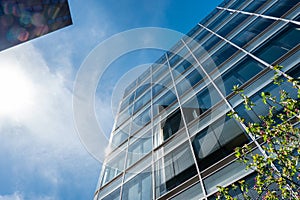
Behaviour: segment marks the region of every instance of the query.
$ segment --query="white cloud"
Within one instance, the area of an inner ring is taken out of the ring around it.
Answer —
[[[1,196],[0,194],[0,200],[23,200],[22,194],[21,196],[20,194],[16,192],[17,193],[14,193],[9,195],[5,195]]]
[[[22,195],[18,193],[8,196],[0,196],[0,200],[21,199],[32,199],[27,196],[35,192],[40,193],[33,199],[60,199],[61,193],[71,193],[67,190],[78,189],[78,193],[90,193],[91,197],[94,191],[79,191],[96,184],[100,163],[97,163],[84,149],[74,129],[72,106],[72,94],[70,90],[65,87],[64,80],[56,73],[51,72],[43,57],[33,45],[27,43],[0,53],[0,67],[13,67],[17,70],[20,70],[32,84],[35,96],[34,103],[30,110],[12,115],[4,116],[0,121],[0,139],[1,143],[0,150],[0,176],[8,176],[10,182],[0,181],[0,188],[9,190],[20,191]]]

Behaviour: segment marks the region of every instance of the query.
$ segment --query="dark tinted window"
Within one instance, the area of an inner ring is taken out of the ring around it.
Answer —
[[[259,18],[257,19],[249,25],[237,35],[232,39],[232,42],[241,47],[242,47],[259,34],[263,31],[270,25],[274,22],[274,20],[262,18]]]
[[[230,16],[230,12],[226,11],[223,11],[214,21],[207,26],[209,29],[213,29],[215,28],[229,17],[227,16]]]
[[[254,0],[256,1],[252,1],[245,9],[242,9],[247,12],[253,12],[255,11],[260,7],[266,2],[268,1],[266,0]]]
[[[207,128],[199,132],[194,138],[192,143],[193,147],[198,163],[198,165],[201,171],[214,164],[223,158],[227,156],[233,152],[235,147],[241,146],[249,141],[247,137],[234,119],[226,117],[226,121],[222,118],[212,124]]]
[[[220,77],[218,78],[216,82],[223,94],[227,95],[231,93],[232,93],[232,89],[234,85],[241,85],[250,79],[261,71],[264,67],[264,66],[256,61],[252,58],[248,56],[245,60],[237,64],[232,68]],[[223,88],[224,85],[224,90]]]
[[[216,32],[220,35],[224,37],[237,27],[247,18],[250,16],[243,14],[237,14],[236,16],[227,23],[218,31]]]
[[[267,15],[275,17],[281,17],[283,15],[294,6],[298,3],[299,3],[299,0],[279,0],[278,4],[277,2],[263,14],[266,15]]]
[[[236,1],[228,7],[231,9],[236,9],[240,7],[245,1],[246,0],[236,0]]]
[[[289,51],[300,43],[300,27],[295,25],[289,24],[289,26],[287,27],[282,31],[265,43],[264,45],[254,52],[254,54],[263,60],[271,64],[272,63]]]
[[[133,200],[131,199],[138,200],[151,200],[152,198],[152,186],[151,173],[149,172],[142,172],[132,179],[126,183],[124,185],[122,192],[122,199],[125,200]]]
[[[215,45],[222,40],[218,37],[214,35],[213,35],[202,45],[204,49],[208,51],[209,50]]]
[[[189,147],[188,143],[183,144],[173,151],[165,156],[161,159],[155,163],[155,186],[156,196],[158,197],[174,188],[187,180],[197,174],[197,172],[190,147]]]
[[[210,72],[221,64],[234,54],[238,49],[228,43],[225,44],[225,45],[218,50],[208,59],[202,63],[202,65],[206,71],[207,72],[209,73]]]

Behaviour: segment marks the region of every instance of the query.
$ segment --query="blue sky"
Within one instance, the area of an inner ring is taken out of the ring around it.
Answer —
[[[130,29],[150,26],[167,28],[186,33],[219,4],[220,0],[205,1],[201,0],[159,0],[149,1],[145,0],[109,1],[87,0],[83,1],[69,0],[73,22],[73,25],[34,40],[0,52],[0,91],[1,95],[0,105],[0,200],[57,200],[92,199],[98,179],[101,166],[85,149],[81,143],[75,129],[73,118],[72,105],[73,84],[79,67],[90,51],[100,43],[114,34]],[[126,55],[113,63],[99,84],[96,99],[97,114],[99,121],[104,127],[105,134],[109,135],[113,122],[113,116],[110,107],[112,91],[121,75],[134,66],[155,61],[161,51],[149,50]]]

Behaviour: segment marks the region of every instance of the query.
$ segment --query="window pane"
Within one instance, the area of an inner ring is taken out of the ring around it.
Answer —
[[[127,156],[127,167],[131,166],[133,164],[139,160],[152,150],[152,135],[151,130],[144,135],[138,138],[134,143],[129,146]]]
[[[116,190],[107,196],[102,199],[103,200],[119,200],[120,198],[120,188]]]
[[[214,70],[216,66],[217,67],[225,61],[235,53],[238,49],[231,45],[227,43],[213,54],[212,56],[202,63],[203,68],[209,73]]]
[[[284,14],[294,6],[298,3],[299,3],[299,0],[279,0],[279,2],[274,4],[274,5],[265,12],[264,15],[267,15],[275,17],[280,17]]]
[[[206,30],[202,30],[198,35],[194,37],[194,40],[198,42],[199,42],[210,33]]]
[[[124,167],[125,155],[125,151],[121,151],[119,155],[114,158],[106,163],[105,165],[105,169],[102,182],[102,186],[104,185],[118,175],[123,171]]]
[[[217,172],[211,176],[207,177],[209,178],[204,179],[204,184],[207,191],[207,193],[216,192],[217,190],[217,186],[224,186],[229,183],[232,182],[241,177],[248,172],[245,170],[245,166],[243,163],[236,161]]]
[[[156,197],[158,197],[177,186],[197,174],[194,161],[192,155],[192,153],[188,144],[189,143],[184,143],[176,149],[155,163],[155,185]]]
[[[216,80],[216,84],[218,85],[222,92],[226,96],[231,93],[234,85],[241,85],[252,78],[254,76],[260,72],[264,67],[264,66],[256,61],[252,58],[248,57],[241,62],[237,64],[232,68]]]
[[[156,101],[155,102],[153,105],[153,115],[155,116],[167,108],[172,104],[177,101],[177,98],[174,92],[170,90],[168,91]]]
[[[203,74],[203,73],[199,67],[198,67],[195,69],[190,73],[183,79],[177,84],[177,89],[179,97],[189,90],[193,88],[196,84],[200,82],[203,78],[201,74]]]
[[[182,107],[185,119],[187,123],[187,124],[200,116],[202,113],[211,108],[211,106],[221,100],[221,98],[216,91],[213,86],[208,86],[207,88],[201,91],[194,96],[196,97],[192,97],[192,99],[183,104]]]
[[[246,0],[236,0],[236,1],[228,7],[231,9],[236,9],[240,7],[245,1]]]
[[[144,84],[137,88],[135,92],[135,99],[136,99],[144,92],[149,88],[151,84],[148,82],[150,82],[149,78],[146,82],[146,84]]]
[[[180,200],[184,199],[193,200],[198,200],[202,197],[204,196],[203,193],[200,183],[198,181],[198,183],[194,185],[188,189],[184,191],[176,196],[170,199],[173,200]]]
[[[228,34],[238,26],[247,18],[250,16],[243,14],[237,14],[236,16],[227,23],[218,31],[216,32],[220,35],[224,37]]]
[[[128,138],[130,134],[129,129],[129,124],[124,127],[119,128],[115,134],[113,136],[112,142],[111,146],[114,148],[118,146],[122,143]]]
[[[271,64],[283,55],[289,51],[300,43],[300,31],[299,26],[289,24],[289,26],[285,28],[285,29],[270,40],[255,52],[253,53],[257,56],[267,62]]]
[[[134,108],[133,113],[135,113],[139,110],[149,102],[151,98],[151,95],[150,90],[148,91],[139,99],[134,103]]]
[[[181,112],[178,108],[176,111],[175,111],[165,119],[163,121],[162,120],[160,125],[161,127],[163,140],[165,141],[166,140],[170,137],[176,133],[182,128],[184,124],[183,123]]]
[[[178,65],[177,66],[173,71],[172,69],[172,71],[174,78],[175,79],[185,73],[185,71],[191,67],[192,65],[193,58],[190,55],[190,57],[186,59],[188,60],[184,60]]]
[[[254,12],[266,2],[268,1],[266,0],[254,0],[256,1],[252,1],[245,9],[242,9],[247,12]]]
[[[124,184],[123,189],[122,196],[122,200],[133,200],[131,199],[138,200],[151,200],[152,198],[152,188],[151,173],[149,172],[143,172],[139,174],[138,175],[128,182]]]
[[[269,19],[261,18],[259,18],[257,19],[249,25],[237,35],[232,39],[232,42],[241,47],[242,47],[259,34],[263,31],[270,25],[274,22],[273,20]]]
[[[214,35],[213,35],[203,44],[203,48],[208,51],[216,44],[222,40],[218,37]]]
[[[145,126],[146,124],[150,122],[151,118],[150,108],[149,106],[146,110],[141,113],[136,117],[135,118],[133,121],[131,131],[132,134],[136,132],[138,130]]]
[[[214,21],[207,26],[209,29],[214,29],[216,27],[228,18],[229,15],[230,17],[230,12],[226,11],[223,11]]]
[[[192,142],[194,151],[197,158],[199,168],[201,171],[209,167],[233,152],[235,147],[241,146],[249,141],[247,137],[239,126],[235,120],[228,117],[225,118],[223,117],[205,129],[199,132],[195,137]]]

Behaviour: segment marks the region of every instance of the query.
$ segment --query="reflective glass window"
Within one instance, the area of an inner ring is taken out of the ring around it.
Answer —
[[[279,87],[276,85],[272,83],[269,84],[261,90],[252,96],[250,99],[255,105],[250,111],[246,110],[243,104],[240,105],[235,109],[240,116],[244,118],[246,122],[261,122],[261,121],[258,116],[266,116],[268,113],[270,105],[271,106],[276,106],[276,112],[280,112],[282,109],[281,105],[276,104],[276,105],[270,101],[267,101],[267,105],[263,103],[261,97],[261,92],[268,92],[272,95],[276,97],[276,99],[280,99],[280,90],[284,90],[289,93],[292,98],[297,98],[297,94],[296,89],[292,87],[292,84],[287,82],[288,81],[284,81]]]
[[[177,98],[175,94],[172,90],[168,90],[165,94],[161,96],[158,100],[154,102],[153,106],[154,112],[153,110],[153,115],[155,116],[161,112],[165,109],[169,107],[172,104],[177,101]]]
[[[132,103],[134,99],[134,95],[129,95],[126,99],[122,101],[120,109],[119,113],[120,111],[121,113],[124,109],[125,108],[130,104]]]
[[[224,37],[237,27],[242,23],[244,23],[242,22],[250,16],[243,14],[238,14],[227,23],[219,30],[216,32],[220,35]]]
[[[216,103],[221,100],[220,96],[214,88],[214,87],[210,85],[205,89],[201,91],[185,103],[182,106],[183,111],[186,122],[188,123],[199,117],[202,113],[209,109]]]
[[[136,99],[145,91],[149,88],[151,84],[148,82],[150,82],[149,79],[146,81],[147,83],[142,85],[136,89],[135,94],[135,99]]]
[[[270,25],[274,22],[274,20],[262,18],[258,18],[239,33],[234,37],[231,41],[240,47],[242,47],[255,37],[262,32]]]
[[[252,58],[250,57],[246,57],[243,61],[237,64],[224,74],[216,80],[216,83],[219,87],[224,95],[227,95],[231,93],[234,85],[241,85],[250,79],[257,74],[262,70],[263,70],[264,66],[256,61]]]
[[[150,129],[145,135],[141,136],[132,144],[128,147],[127,160],[127,167],[131,166],[133,164],[139,160],[144,156],[151,151],[152,147],[152,133]]]
[[[166,118],[160,122],[160,126],[162,135],[163,141],[167,140],[167,139],[176,133],[184,126],[180,109],[178,109],[172,113]]]
[[[120,188],[119,188],[113,192],[102,199],[103,200],[119,200],[120,198]]]
[[[246,135],[234,119],[227,117],[222,117],[217,121],[212,124],[208,127],[198,133],[194,138],[192,142],[194,151],[197,159],[198,165],[201,171],[209,167],[233,152],[235,147],[241,146],[249,141]]]
[[[192,57],[190,57],[186,60],[184,60],[178,65],[177,66],[177,67],[172,70],[173,75],[175,79],[181,75],[188,69],[192,66],[191,62],[189,61],[192,60]]]
[[[200,33],[193,38],[195,41],[199,42],[210,33],[206,30],[202,30]]]
[[[122,200],[151,200],[152,198],[152,186],[151,173],[149,172],[144,172],[140,173],[132,179],[126,183],[124,184],[122,192]]]
[[[112,140],[112,144],[111,144],[113,148],[114,148],[118,146],[122,143],[129,137],[130,133],[129,127],[130,125],[128,124],[124,126],[119,128],[118,129],[114,135],[113,136]]]
[[[139,110],[149,102],[151,98],[151,94],[150,90],[146,92],[142,97],[137,100],[136,101],[134,104],[134,108],[133,113],[135,113]]]
[[[179,96],[183,95],[184,93],[193,88],[196,84],[200,82],[203,78],[201,74],[203,74],[203,73],[199,67],[197,67],[191,72],[183,79],[176,85]]]
[[[131,129],[131,133],[134,134],[135,132],[143,127],[151,121],[151,111],[149,106],[147,109],[146,109],[141,113],[136,116],[133,120],[133,121]]]
[[[222,40],[218,37],[214,35],[213,35],[204,43],[203,43],[202,47],[206,50],[208,51],[215,45]]]
[[[165,89],[167,89],[172,82],[171,74],[168,72],[163,78],[158,81],[153,80],[153,84],[155,84],[152,89],[152,94],[153,98]]]
[[[170,66],[172,67],[176,65],[182,58],[180,55],[177,54],[173,56],[169,61]]]
[[[279,1],[275,3],[272,7],[267,10],[264,14],[265,15],[276,17],[280,17],[284,14],[294,6],[298,3],[299,3],[299,0],[279,0]]]
[[[214,69],[225,61],[230,57],[236,52],[238,51],[238,49],[228,43],[225,44],[225,45],[218,50],[209,58],[202,63],[203,68],[205,69],[207,73],[210,73]]]
[[[247,173],[245,164],[241,162],[236,161],[228,165],[215,173],[204,180],[204,183],[207,193],[217,192],[217,186],[224,186],[235,181],[236,180],[242,177]]]
[[[290,70],[287,72],[287,74],[296,79],[298,78],[299,80],[300,76],[300,62],[298,65],[294,67]]]
[[[246,0],[237,0],[228,7],[231,9],[236,9],[240,7],[245,1]]]
[[[125,90],[124,97],[128,95],[136,85],[137,80],[136,82],[136,80],[132,82]]]
[[[230,16],[230,12],[226,11],[223,11],[216,19],[207,26],[209,30],[210,29],[214,29],[215,28],[229,17],[227,16]]]
[[[202,197],[204,196],[203,193],[200,183],[198,181],[198,183],[189,188],[181,193],[170,199],[173,200],[180,200],[184,199],[193,200],[198,200]]]
[[[169,72],[169,69],[167,65],[160,65],[160,67],[157,71],[153,73],[152,81],[155,83],[157,80],[158,82],[158,79]]]
[[[245,9],[242,9],[247,12],[254,12],[259,8],[266,2],[268,1],[266,0],[254,0],[256,1],[252,1]]]
[[[160,84],[155,84],[152,88],[152,94],[154,98],[157,94],[158,94],[164,89],[166,88],[162,85]]]
[[[104,185],[118,175],[123,171],[124,167],[125,155],[125,151],[120,151],[119,155],[116,156],[116,157],[109,161],[105,164],[105,168],[102,181],[102,186]]]
[[[295,25],[289,24],[286,28],[268,41],[261,47],[253,53],[257,56],[263,60],[271,64],[283,55],[289,51],[300,43],[300,27]]]
[[[187,180],[197,174],[197,172],[193,158],[191,150],[188,143],[184,143],[176,149],[170,153],[166,155],[155,163],[155,187],[156,197],[158,197],[174,188]]]

